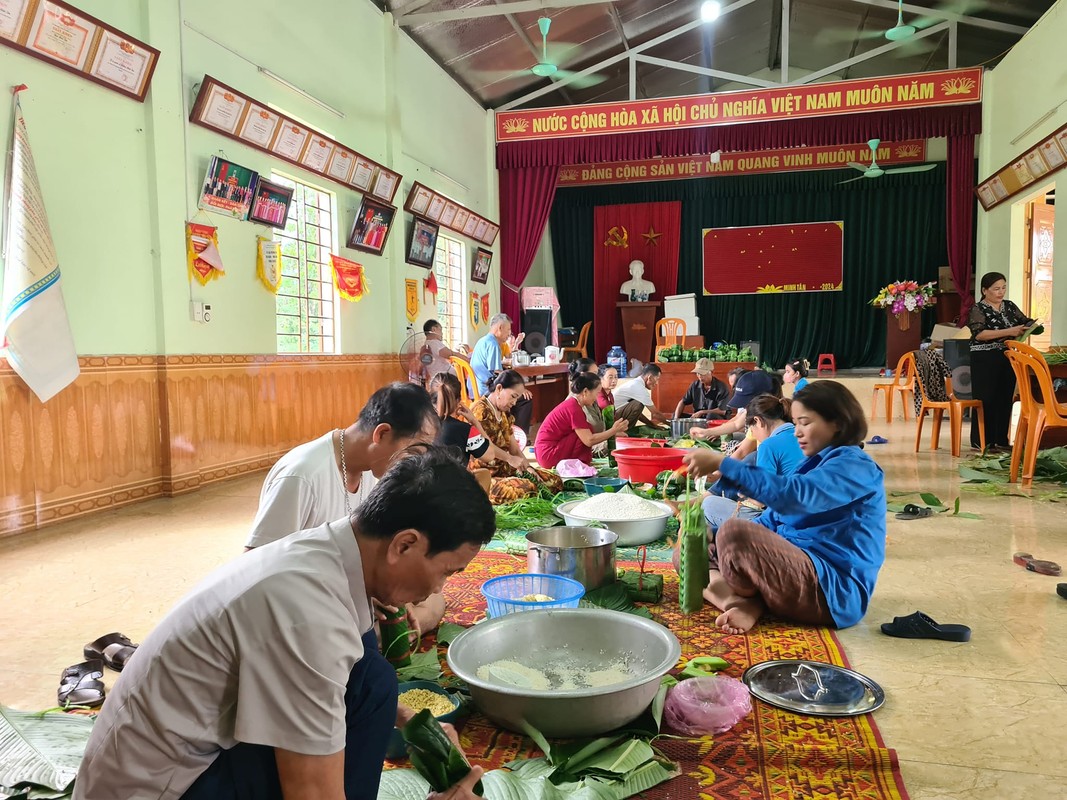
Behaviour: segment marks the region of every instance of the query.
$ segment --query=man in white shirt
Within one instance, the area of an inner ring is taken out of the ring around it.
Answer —
[[[469,362],[471,358],[462,353],[451,350],[443,341],[443,329],[439,321],[432,319],[424,322],[423,329],[426,340],[425,347],[432,359],[431,363],[426,370],[427,378],[431,379],[436,375],[442,372],[454,373],[455,371],[449,359],[457,357]]]
[[[613,392],[615,404],[615,420],[626,419],[630,424],[630,431],[641,425],[659,425],[670,419],[658,410],[654,404],[651,392],[659,382],[662,372],[661,368],[654,364],[645,364],[638,376],[620,383]]]
[[[119,677],[95,723],[73,791],[76,800],[268,800],[375,800],[391,728],[406,724],[412,712],[398,707],[396,672],[376,650],[370,595],[395,605],[417,602],[440,590],[448,577],[462,570],[493,535],[496,516],[477,480],[443,448],[433,448],[397,461],[353,515],[263,546],[215,571],[181,601],[144,640]],[[477,768],[440,800],[471,800],[481,769]]]
[[[363,503],[376,483],[402,452],[415,445],[433,443],[440,421],[429,394],[414,384],[396,382],[376,391],[361,411],[356,422],[347,428],[335,430],[288,452],[270,470],[262,488],[259,507],[245,549],[251,549],[349,515]],[[444,597],[438,594],[410,611],[420,631],[430,631],[438,625],[445,609]]]

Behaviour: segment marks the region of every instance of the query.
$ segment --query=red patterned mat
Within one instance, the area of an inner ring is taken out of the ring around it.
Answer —
[[[779,710],[754,700],[754,713],[726,734],[691,740],[660,739],[654,744],[680,766],[682,775],[643,794],[652,800],[792,800],[803,798],[854,800],[906,800],[908,796],[901,778],[895,752],[886,748],[871,716],[835,719],[806,717]],[[686,618],[677,606],[677,584],[671,564],[651,564],[646,569],[665,575],[665,604],[649,607],[655,619],[675,632],[681,643],[683,656],[718,655],[731,664],[727,674],[738,678],[749,665],[769,660],[801,658],[849,666],[837,637],[828,629],[795,627],[777,622],[762,623],[746,637],[723,634],[714,627],[715,612],[709,607]],[[524,571],[526,560],[500,553],[482,552],[464,572],[450,578],[445,591],[448,602],[446,620],[468,626],[484,615],[485,605],[479,587],[491,577]],[[477,712],[463,724],[462,737],[464,748],[473,761],[492,770],[515,758],[540,754],[528,739],[496,727]]]

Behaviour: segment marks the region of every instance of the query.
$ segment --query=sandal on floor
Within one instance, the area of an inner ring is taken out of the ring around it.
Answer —
[[[902,617],[895,617],[892,623],[882,623],[881,628],[882,633],[891,637],[914,639],[934,639],[957,642],[966,642],[970,640],[971,632],[969,627],[957,624],[948,624],[940,625],[923,613],[918,611],[910,615]]]
[[[138,645],[134,643],[124,634],[114,632],[101,637],[83,647],[83,653],[86,659],[100,659],[108,667],[116,671],[121,671],[135,651]]]
[[[1067,599],[1067,583],[1061,583],[1057,585],[1057,593],[1062,599]]]
[[[96,659],[91,660],[66,668],[61,675],[61,680],[57,695],[58,704],[63,707],[78,706],[93,708],[101,706],[106,696],[104,685],[100,679],[103,674],[103,662]]]
[[[1013,554],[1013,562],[1018,565],[1024,567],[1028,570],[1039,574],[1051,576],[1059,576],[1063,573],[1060,565],[1051,561],[1035,559],[1032,554],[1021,552],[1017,552]]]
[[[923,518],[931,516],[934,512],[931,508],[914,504],[906,504],[903,511],[895,515],[897,519],[907,520]]]
[[[867,441],[868,444],[888,444],[888,439],[879,435],[876,435]]]

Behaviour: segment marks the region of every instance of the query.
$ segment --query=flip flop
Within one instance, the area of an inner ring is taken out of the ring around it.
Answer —
[[[1051,561],[1035,559],[1031,554],[1023,552],[1017,552],[1013,554],[1013,562],[1018,565],[1024,567],[1028,570],[1039,574],[1051,576],[1059,576],[1063,573],[1060,565]]]
[[[875,435],[866,443],[871,444],[887,444],[889,440],[879,435]]]
[[[902,617],[895,617],[892,623],[883,623],[880,628],[883,634],[897,638],[918,639],[933,639],[957,642],[968,642],[971,637],[971,631],[969,627],[958,624],[948,624],[940,625],[924,613],[918,611],[910,615]]]
[[[85,659],[99,659],[108,667],[116,671],[121,671],[135,651],[138,645],[134,643],[124,634],[114,632],[103,636],[84,646],[83,651]]]
[[[96,658],[67,668],[61,675],[61,682],[57,692],[58,704],[63,707],[78,706],[94,708],[103,704],[105,697],[104,684],[99,679],[103,674],[103,663]]]
[[[906,504],[903,511],[896,514],[896,519],[909,520],[928,517],[933,515],[933,509],[925,506],[919,506],[915,504]]]

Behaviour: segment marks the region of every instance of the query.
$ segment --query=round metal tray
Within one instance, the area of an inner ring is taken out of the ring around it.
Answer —
[[[773,706],[800,714],[830,717],[856,716],[873,712],[885,703],[885,694],[882,688],[868,677],[840,666],[807,660],[778,660],[759,663],[748,668],[741,677],[753,696]]]

